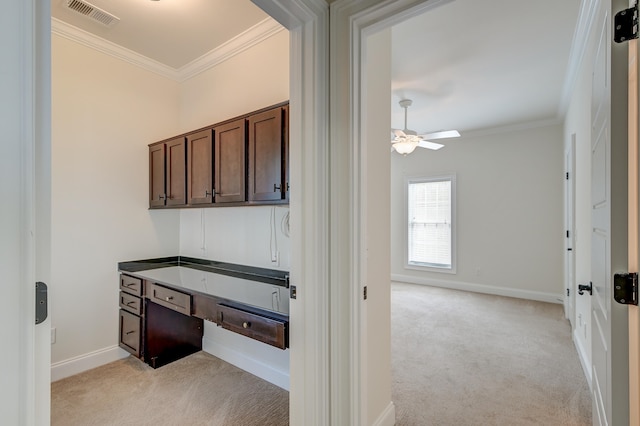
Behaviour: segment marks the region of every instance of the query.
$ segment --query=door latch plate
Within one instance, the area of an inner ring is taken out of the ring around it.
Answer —
[[[35,325],[39,324],[45,321],[48,315],[48,306],[47,285],[42,282],[36,282],[35,307]]]

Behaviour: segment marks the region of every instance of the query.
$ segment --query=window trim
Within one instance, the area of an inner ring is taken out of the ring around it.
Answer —
[[[432,175],[405,176],[404,183],[404,219],[403,223],[404,247],[404,269],[415,270],[426,272],[432,272],[453,274],[457,274],[457,208],[457,194],[456,173],[452,174]],[[426,266],[409,262],[409,184],[414,183],[435,182],[449,180],[451,183],[451,268],[444,267]]]

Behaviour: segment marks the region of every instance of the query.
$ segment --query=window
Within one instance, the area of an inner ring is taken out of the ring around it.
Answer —
[[[455,218],[455,176],[441,176],[426,178],[411,178],[407,180],[408,236],[407,267],[412,268],[427,269],[435,271],[455,273],[455,254],[454,250],[455,232],[454,222]]]

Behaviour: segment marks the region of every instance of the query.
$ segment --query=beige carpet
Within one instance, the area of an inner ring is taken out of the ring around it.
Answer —
[[[288,392],[277,387],[204,352],[200,352],[155,370],[131,357],[52,383],[52,402],[51,424],[63,426],[113,425],[124,426],[128,425],[253,426],[279,426],[288,425]]]
[[[570,337],[569,325],[563,317],[561,305],[535,302],[406,284],[393,283],[392,288],[392,392],[398,426],[448,426],[591,425],[591,407],[588,387]],[[69,426],[110,425],[288,426],[288,392],[201,351],[200,352],[155,370],[132,357],[56,382],[52,384],[52,425]]]
[[[536,302],[407,284],[392,283],[392,397],[396,407],[396,424],[400,426],[475,425],[591,425],[591,404],[588,386],[571,339],[569,323],[564,319],[562,305]]]

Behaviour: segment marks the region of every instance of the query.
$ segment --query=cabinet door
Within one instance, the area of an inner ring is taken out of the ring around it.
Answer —
[[[186,150],[185,138],[178,138],[166,143],[166,183],[167,195],[166,206],[182,205],[186,204]]]
[[[249,137],[249,201],[271,201],[283,199],[285,193],[283,171],[283,117],[282,108],[277,108],[251,116],[248,120]]]
[[[155,207],[164,206],[166,201],[165,190],[165,144],[157,144],[149,147],[149,207]]]
[[[245,119],[240,119],[214,128],[215,140],[215,203],[236,202],[245,202]]]
[[[132,314],[124,310],[120,310],[120,324],[119,328],[120,340],[120,346],[139,358],[140,355],[141,335],[142,328],[141,325],[141,317]]]
[[[213,185],[213,167],[212,130],[210,129],[187,136],[187,167],[188,203],[193,205],[196,204],[208,204],[213,202],[213,197],[212,193]]]
[[[289,172],[290,174],[289,159],[289,106],[287,105],[282,109],[283,113],[283,150],[284,154],[282,168],[283,166],[284,175],[283,190],[285,199],[289,200],[290,187],[289,183],[290,181]]]

